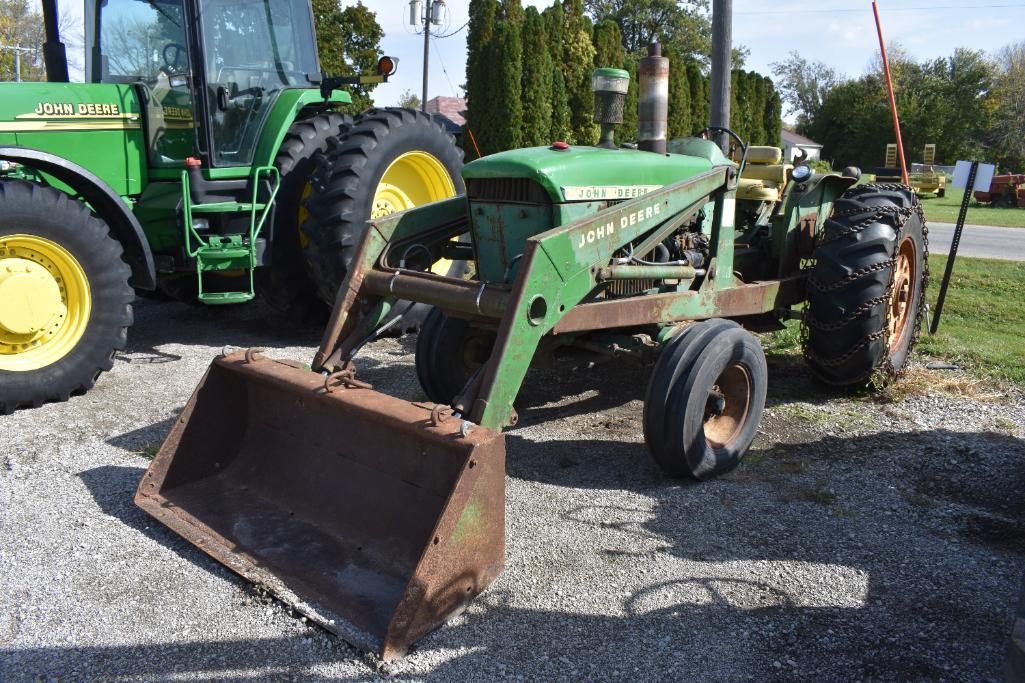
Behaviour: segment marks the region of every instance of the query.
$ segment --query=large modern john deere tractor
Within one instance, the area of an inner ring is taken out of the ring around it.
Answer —
[[[211,305],[252,300],[257,290],[280,309],[298,309],[318,296],[330,305],[368,219],[460,193],[462,154],[440,124],[423,113],[397,109],[369,110],[354,119],[344,113],[351,96],[338,88],[348,84],[382,82],[394,71],[394,60],[382,58],[376,75],[344,78],[321,75],[308,0],[86,0],[86,83],[67,83],[67,61],[56,29],[56,0],[43,1],[48,40],[45,49],[49,83],[0,83],[0,414],[88,389],[101,372],[110,368],[115,350],[124,348],[135,292],[154,289]],[[330,147],[336,176],[322,190],[333,198],[341,221],[309,227],[302,200],[311,193],[312,157]]]
[[[253,349],[216,357],[137,488],[136,503],[204,551],[352,642],[392,658],[459,610],[501,573],[504,547],[504,428],[517,423],[514,403],[529,366],[544,355],[574,352],[653,364],[643,414],[637,416],[653,458],[671,476],[711,477],[735,467],[754,439],[766,397],[767,367],[759,341],[749,330],[775,329],[804,303],[808,361],[814,373],[831,384],[858,385],[899,375],[917,336],[924,298],[926,245],[922,215],[913,191],[898,185],[852,187],[856,177],[814,174],[807,165],[783,165],[779,148],[747,147],[729,131],[710,129],[704,137],[666,142],[668,62],[654,46],[640,66],[641,139],[635,148],[617,148],[611,141],[622,114],[628,74],[603,68],[594,73],[595,117],[602,127],[601,143],[592,147],[561,144],[504,152],[469,163],[462,171],[467,194],[370,221],[338,293],[333,314],[310,368],[270,358]],[[416,341],[416,370],[426,400],[411,402],[379,393],[356,376],[357,354],[408,302],[434,305]],[[317,192],[307,203],[311,225],[326,231],[343,221],[344,197]],[[341,150],[330,149],[320,156],[313,187],[330,186],[337,180]],[[474,278],[450,278],[428,271],[440,258],[470,262]],[[730,160],[710,138],[733,136],[739,163]]]

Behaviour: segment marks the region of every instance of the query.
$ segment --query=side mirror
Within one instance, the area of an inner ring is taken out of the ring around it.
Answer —
[[[189,86],[190,80],[188,74],[176,74],[169,77],[169,84],[171,88],[184,88]]]
[[[841,175],[845,177],[857,180],[861,175],[861,169],[855,166],[849,166],[844,168]]]

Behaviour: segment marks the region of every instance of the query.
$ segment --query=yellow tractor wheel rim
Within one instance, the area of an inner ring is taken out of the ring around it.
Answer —
[[[67,355],[80,341],[89,324],[92,302],[88,279],[84,270],[72,254],[59,244],[36,235],[17,234],[0,237],[0,371],[32,371],[51,365]]]
[[[451,197],[456,194],[454,183],[445,167],[436,157],[424,151],[411,151],[401,155],[390,164],[383,175],[375,192],[371,209],[371,219],[379,218],[387,215]],[[431,271],[438,274],[447,274],[453,266],[452,260],[442,259],[433,264]]]

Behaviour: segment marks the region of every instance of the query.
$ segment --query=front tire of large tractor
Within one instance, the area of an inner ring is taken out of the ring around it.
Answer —
[[[426,113],[409,109],[387,108],[370,110],[358,117],[345,135],[331,142],[328,151],[318,156],[312,194],[305,203],[311,217],[302,228],[309,241],[304,250],[318,294],[325,303],[333,306],[335,295],[367,227],[367,221],[428,203],[448,198],[462,192],[462,152],[440,122]],[[461,262],[438,262],[432,270],[439,274],[461,276],[466,268]],[[417,306],[403,317],[403,329],[423,319],[429,307]]]
[[[920,333],[925,304],[925,290],[928,282],[927,259],[927,231],[918,197],[910,188],[899,185],[863,185],[850,189],[837,201],[814,253],[815,263],[808,281],[808,299],[804,322],[806,327],[804,351],[807,362],[817,378],[829,384],[843,386],[884,385],[902,374]]]
[[[112,369],[114,352],[125,348],[128,327],[132,324],[133,289],[129,286],[130,268],[122,259],[122,246],[112,237],[106,224],[92,214],[84,204],[55,189],[19,180],[0,181],[0,415],[22,407],[37,407],[46,402],[67,400],[71,395],[89,390],[102,372]]]
[[[330,140],[343,136],[353,123],[350,116],[335,112],[329,112],[296,122],[288,132],[280,147],[274,163],[280,174],[280,186],[277,194],[272,247],[273,262],[269,268],[257,269],[256,274],[260,295],[273,309],[302,318],[318,301],[316,287],[309,274],[310,268],[303,250],[309,243],[304,227],[310,216],[304,205],[305,201],[312,193],[312,180],[316,154],[326,152]]]
[[[764,407],[767,389],[767,367],[762,347],[755,337],[732,321],[715,319],[691,324],[666,343],[653,370],[645,398],[643,423],[645,440],[654,459],[661,469],[672,477],[708,479],[734,469],[753,442]]]

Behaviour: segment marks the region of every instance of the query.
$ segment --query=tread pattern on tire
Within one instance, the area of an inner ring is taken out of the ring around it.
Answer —
[[[318,299],[303,252],[298,231],[298,207],[304,188],[313,175],[316,155],[327,151],[329,141],[345,134],[352,124],[352,117],[339,112],[327,112],[297,121],[293,124],[282,142],[274,161],[282,180],[277,196],[277,208],[274,218],[274,260],[270,267],[257,270],[258,290],[262,298],[276,310],[284,312],[303,312]],[[296,207],[296,210],[282,210],[288,207]]]
[[[405,152],[425,144],[433,146],[429,151],[449,170],[458,193],[462,192],[462,181],[459,171],[462,166],[462,152],[454,145],[452,137],[437,118],[421,111],[398,108],[370,109],[358,116],[344,136],[329,139],[327,151],[317,155],[313,183],[313,194],[306,203],[311,216],[304,229],[311,242],[305,251],[317,291],[323,302],[331,303],[365,231],[376,187],[388,165],[380,159],[380,149],[407,140]],[[388,164],[395,157],[389,152]]]
[[[111,234],[108,226],[81,202],[56,189],[37,183],[12,179],[0,181],[0,234],[32,233],[58,243],[71,252],[86,272],[92,298],[92,313],[83,337],[67,355],[51,365],[32,371],[0,371],[0,414],[7,414],[20,407],[37,407],[47,402],[68,400],[71,395],[85,392],[92,388],[100,374],[113,368],[114,354],[127,346],[127,329],[132,325],[134,292],[129,283],[131,268],[124,259],[121,245]]]
[[[802,335],[804,355],[815,375],[826,383],[839,386],[862,385],[872,382],[884,384],[904,373],[911,352],[918,340],[926,301],[925,292],[928,281],[928,232],[918,197],[910,187],[896,184],[868,184],[852,188],[837,200],[814,252],[814,264],[808,277],[808,301],[803,318]],[[889,301],[893,283],[897,250],[907,234],[916,239],[921,277],[916,293],[913,327],[906,349],[888,349]]]
[[[644,401],[644,439],[655,462],[669,477],[707,479],[735,468],[753,439],[764,406],[767,370],[763,353],[756,339],[732,320],[712,319],[691,324],[667,342],[653,370]],[[715,377],[708,377],[725,351],[748,368],[753,386],[749,415],[742,431],[730,444],[713,448],[705,438],[704,425],[705,394]],[[695,400],[695,391],[702,397]]]

